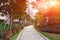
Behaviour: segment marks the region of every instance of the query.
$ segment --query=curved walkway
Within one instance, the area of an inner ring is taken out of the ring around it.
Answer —
[[[26,27],[25,27],[21,33],[19,35],[17,39],[18,40],[50,40],[38,32],[34,29],[33,25],[31,25]]]

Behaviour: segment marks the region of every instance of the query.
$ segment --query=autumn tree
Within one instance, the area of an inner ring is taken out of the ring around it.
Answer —
[[[31,18],[30,14],[26,14],[25,16],[26,24],[29,25],[33,23],[33,19]]]
[[[15,18],[19,18],[19,20],[24,20],[24,17],[26,12],[25,12],[27,4],[26,6],[26,0],[21,0],[23,1],[19,0],[0,0],[0,12],[7,15],[9,24],[10,26],[10,31],[12,31],[12,26],[14,17]]]
[[[24,15],[26,12],[25,13],[26,7],[26,0],[21,0],[23,1],[19,0],[16,0],[11,2],[11,7],[14,12],[15,13],[12,13],[16,15],[13,17],[17,18],[18,17],[20,19],[22,19]]]
[[[50,32],[54,32],[58,33],[56,32],[60,33],[59,31],[60,27],[60,7],[59,9],[60,5],[59,1],[60,2],[59,0],[36,0],[36,2],[32,2],[33,8],[35,8],[39,10],[39,13],[36,14],[35,21],[35,25],[38,25],[39,27],[36,26],[36,28],[38,28],[40,30]],[[56,31],[55,32],[55,30],[56,30]]]
[[[60,16],[59,12],[60,13],[59,3],[60,4],[58,0],[54,1],[56,0],[53,1],[47,0],[36,0],[36,2],[32,2],[33,8],[34,8],[38,9],[40,13],[39,14],[39,15],[43,15],[46,19],[47,20],[48,18],[48,21],[47,26],[49,24],[53,25],[60,24],[59,21],[57,24],[57,20],[60,20],[59,18]],[[50,5],[52,1],[52,4],[53,3],[55,4]],[[48,4],[47,5],[47,3],[48,3]],[[38,18],[38,20],[39,20],[39,19]],[[52,22],[52,20],[53,20],[53,21]],[[50,22],[51,22],[51,23],[50,24]]]

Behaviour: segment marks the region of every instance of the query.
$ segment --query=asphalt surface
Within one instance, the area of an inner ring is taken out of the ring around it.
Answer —
[[[17,39],[18,40],[48,40],[48,38],[47,38],[40,33],[35,30],[33,26],[34,25],[30,25],[30,26],[25,27],[21,33],[19,35]]]

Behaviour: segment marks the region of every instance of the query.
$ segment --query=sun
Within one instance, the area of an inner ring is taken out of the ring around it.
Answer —
[[[51,6],[56,6],[57,5],[57,1],[55,0],[50,0],[48,3],[48,4],[51,8]]]
[[[44,0],[46,1],[42,0],[41,1],[37,2],[39,1],[36,1],[35,5],[33,4],[36,9],[37,9],[42,13],[46,13],[50,8],[54,8],[57,7],[58,3],[58,0]],[[36,12],[35,10],[34,12]]]
[[[34,11],[34,16],[35,14],[36,13],[40,11],[34,8],[33,13]]]

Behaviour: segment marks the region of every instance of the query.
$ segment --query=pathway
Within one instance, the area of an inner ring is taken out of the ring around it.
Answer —
[[[47,38],[38,32],[34,29],[33,25],[32,25],[25,27],[21,33],[19,35],[17,39],[18,40],[48,40],[48,38]]]

